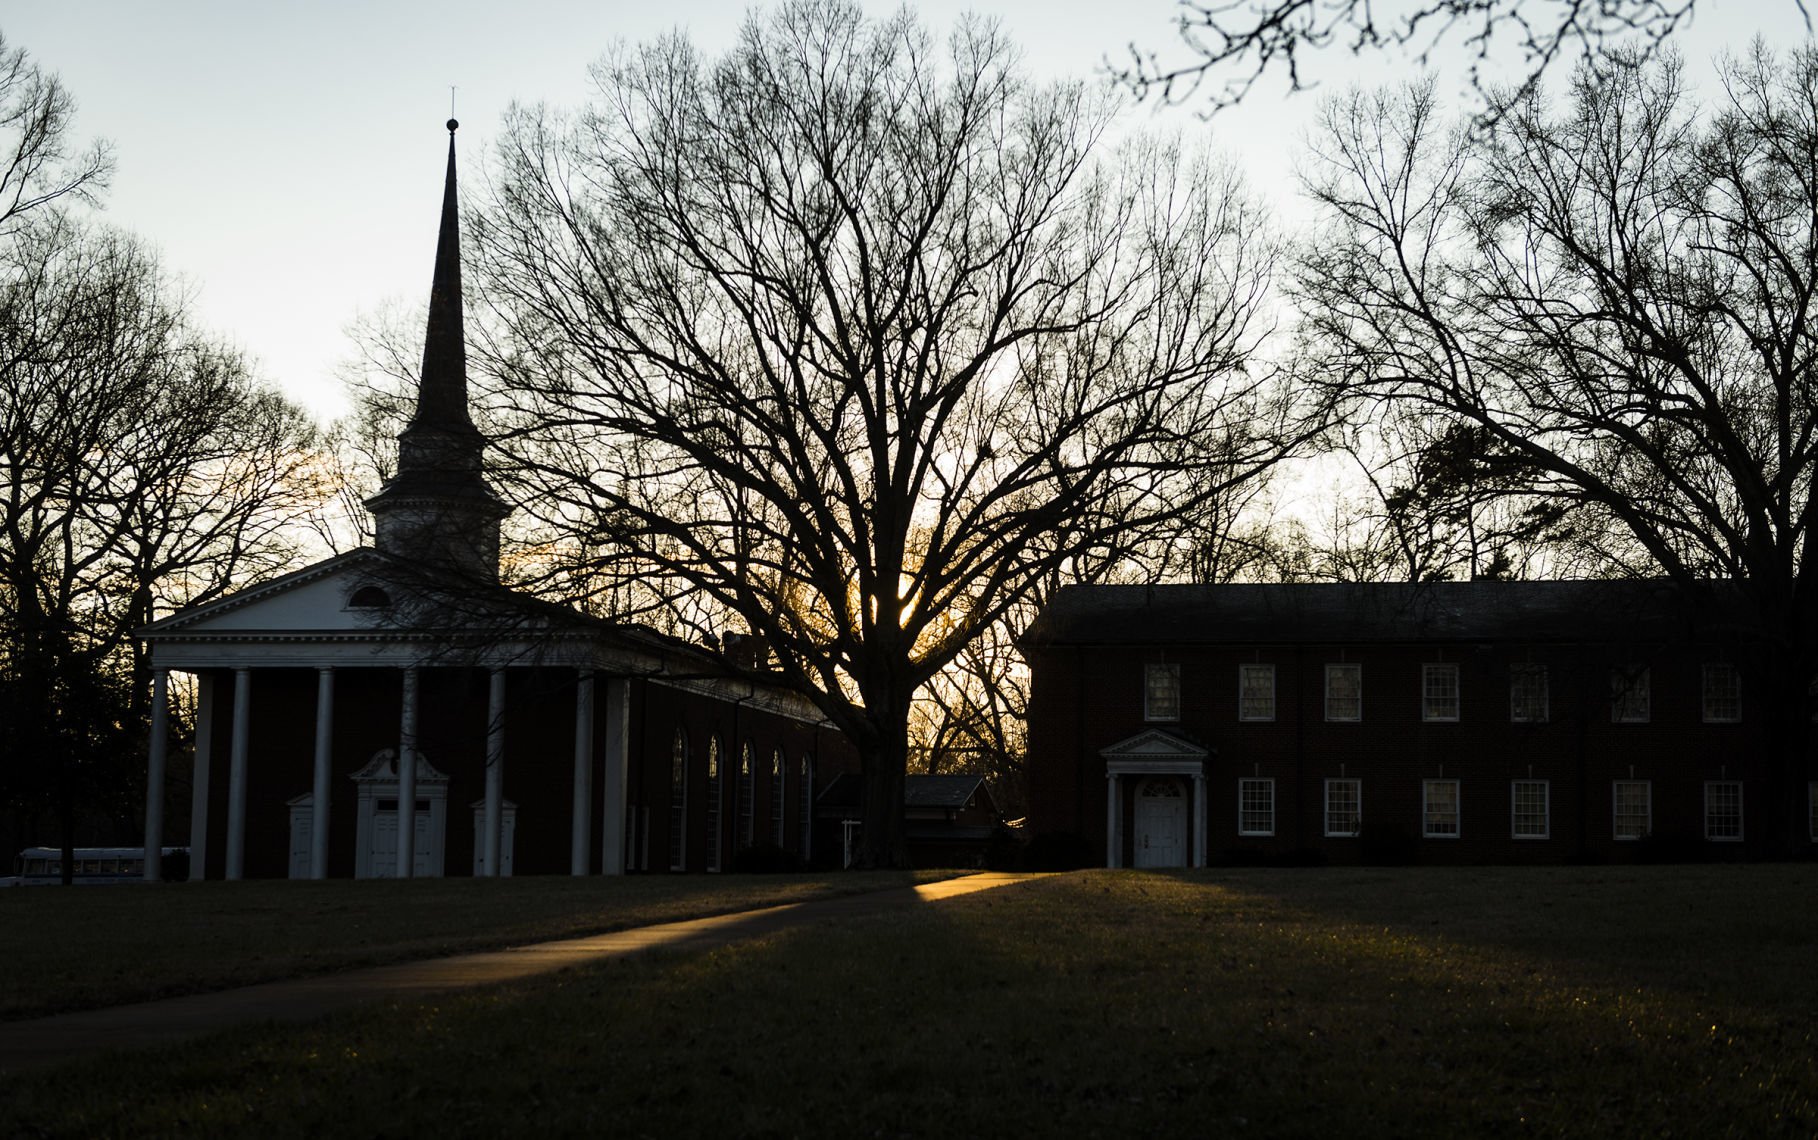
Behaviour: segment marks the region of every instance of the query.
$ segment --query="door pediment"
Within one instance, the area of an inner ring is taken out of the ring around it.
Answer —
[[[1150,729],[1100,750],[1100,754],[1107,764],[1107,773],[1114,775],[1178,774],[1195,775],[1202,773],[1210,751],[1179,736],[1159,729]]]

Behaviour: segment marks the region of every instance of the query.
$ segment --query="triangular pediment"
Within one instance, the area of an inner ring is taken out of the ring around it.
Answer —
[[[479,587],[404,563],[364,547],[162,619],[139,631],[147,639],[245,639],[251,637],[447,637],[479,630],[495,638],[529,630],[548,630],[561,615],[559,609],[496,586]]]
[[[191,607],[149,625],[141,633],[150,640],[165,636],[230,635],[258,632],[297,633],[369,632],[378,627],[384,616],[378,608],[349,606],[354,594],[365,586],[384,583],[385,560],[373,551],[361,549],[320,562],[262,584],[252,586],[203,605]]]
[[[1186,760],[1203,761],[1208,755],[1208,750],[1171,733],[1158,729],[1150,729],[1102,749],[1100,755],[1108,760]]]
[[[390,784],[395,785],[398,781],[396,749],[386,748],[375,753],[369,762],[350,777],[357,783]],[[449,777],[434,767],[420,750],[416,750],[415,780],[418,786],[447,783]]]

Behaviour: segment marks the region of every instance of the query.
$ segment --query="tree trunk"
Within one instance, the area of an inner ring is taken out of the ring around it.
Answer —
[[[864,778],[861,811],[862,828],[852,864],[854,869],[897,869],[911,866],[906,843],[904,799],[908,750],[907,714],[909,701],[905,698],[889,702],[884,719],[888,721],[871,740],[860,745],[861,772]]]
[[[1810,844],[1808,792],[1808,758],[1812,752],[1811,710],[1805,671],[1796,667],[1799,654],[1792,654],[1793,660],[1778,665],[1765,680],[1767,737],[1764,743],[1769,759],[1768,792],[1771,801],[1762,815],[1768,828],[1766,852],[1775,859],[1789,859],[1804,853]]]

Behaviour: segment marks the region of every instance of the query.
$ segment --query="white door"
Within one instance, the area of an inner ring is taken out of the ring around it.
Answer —
[[[398,813],[395,809],[396,801],[382,801],[383,804],[392,806],[393,810],[388,810],[383,806],[374,811],[372,828],[371,876],[377,878],[396,877],[398,850]],[[431,830],[430,807],[428,801],[418,800],[415,816],[416,839],[413,855],[414,877],[430,877],[432,873]]]
[[[1146,780],[1138,787],[1135,803],[1134,866],[1138,868],[1186,867],[1186,800],[1181,780],[1157,777]]]
[[[290,801],[290,848],[289,877],[293,879],[307,879],[311,877],[311,870],[313,847],[313,795],[307,795]]]

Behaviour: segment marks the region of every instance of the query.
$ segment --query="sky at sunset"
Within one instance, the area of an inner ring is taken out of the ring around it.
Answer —
[[[203,323],[249,350],[266,376],[324,417],[343,408],[335,366],[352,353],[345,329],[357,314],[394,302],[418,304],[428,290],[452,84],[464,181],[473,189],[505,108],[514,100],[574,107],[588,94],[587,65],[617,39],[637,42],[679,25],[711,54],[726,47],[747,6],[726,0],[674,0],[668,4],[529,0],[513,3],[320,0],[307,4],[209,0],[21,2],[0,9],[0,33],[62,79],[78,99],[77,133],[113,140],[118,167],[105,215],[155,244],[169,269],[187,279]],[[1131,42],[1177,55],[1172,0],[1002,0],[974,9],[1001,19],[1034,73],[1045,77],[1092,76]],[[1206,124],[1189,111],[1140,109],[1133,118],[1194,136],[1206,131],[1271,198],[1291,195],[1291,147],[1314,110],[1315,96],[1284,97],[1279,82],[1262,85],[1242,108]],[[1808,36],[1794,0],[1700,0],[1698,20],[1681,42],[1696,81],[1710,56],[1727,45],[1739,50],[1759,31],[1779,47]],[[1327,86],[1355,77],[1382,82],[1412,73],[1405,58],[1375,56],[1362,67],[1335,53]],[[933,28],[945,28],[970,4],[945,0],[916,6]],[[1441,75],[1442,90],[1458,90],[1462,77]]]

